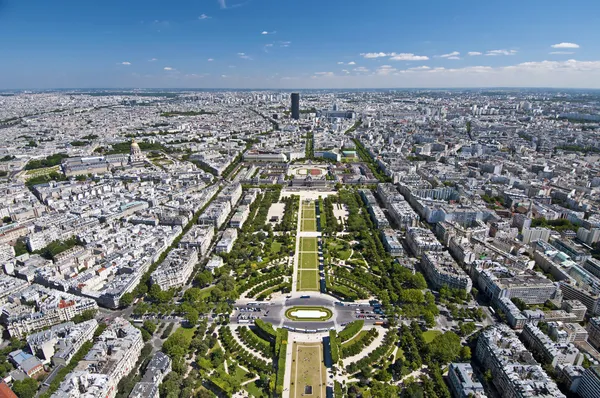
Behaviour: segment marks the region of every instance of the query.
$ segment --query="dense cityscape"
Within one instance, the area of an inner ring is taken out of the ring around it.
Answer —
[[[0,397],[358,397],[598,397],[600,382],[600,94],[596,91],[524,89],[423,90],[138,90],[4,91],[0,96],[0,294],[2,341],[0,352]]]

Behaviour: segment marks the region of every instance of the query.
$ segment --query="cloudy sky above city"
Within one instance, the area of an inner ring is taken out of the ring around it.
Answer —
[[[481,87],[500,86],[600,88],[600,1],[507,1],[496,3],[466,0],[462,1],[433,0],[428,2],[321,0],[176,0],[169,2],[161,0],[108,0],[97,2],[76,0],[0,0],[0,88],[184,87],[195,88],[361,88],[414,87]]]

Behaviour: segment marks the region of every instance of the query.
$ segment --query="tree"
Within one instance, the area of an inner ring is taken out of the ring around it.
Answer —
[[[194,326],[198,323],[199,315],[197,310],[193,308],[187,311],[185,318],[190,326]]]
[[[133,300],[134,298],[132,293],[128,292],[127,292],[120,298],[119,303],[121,307],[126,307],[130,306],[133,302]]]
[[[183,300],[192,303],[198,302],[199,301],[202,294],[201,290],[199,288],[193,287],[191,288],[186,290],[183,296]]]
[[[213,282],[214,278],[212,273],[210,271],[206,270],[205,271],[199,272],[196,277],[195,279],[199,286],[201,287],[205,287],[209,285]]]
[[[471,351],[470,347],[466,346],[463,346],[461,349],[460,353],[460,357],[462,361],[469,361],[471,358]]]
[[[140,330],[141,332],[143,341],[145,342],[149,341],[152,337],[152,336],[146,329],[142,328]]]
[[[429,344],[429,350],[431,357],[431,359],[443,364],[453,361],[458,357],[461,351],[461,341],[459,336],[453,332],[446,332],[438,336]]]
[[[12,391],[20,398],[31,398],[35,397],[38,388],[38,384],[36,380],[31,378],[25,378],[23,381],[17,380],[13,383]]]
[[[157,326],[154,322],[150,320],[146,320],[143,324],[143,327],[148,333],[153,334],[155,333]]]

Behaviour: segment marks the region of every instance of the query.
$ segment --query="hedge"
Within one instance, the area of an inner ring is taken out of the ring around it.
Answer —
[[[264,321],[260,319],[256,319],[254,323],[258,330],[258,335],[270,341],[275,341],[278,335],[272,324],[264,322]],[[275,349],[277,353],[277,346]]]
[[[286,360],[286,356],[288,335],[288,331],[282,328],[278,330],[277,337],[277,342],[276,347],[278,346],[277,374],[276,379],[276,392],[279,396],[283,393]]]
[[[333,364],[337,364],[339,361],[340,357],[339,353],[340,349],[340,345],[339,340],[335,331],[336,330],[329,330],[330,345],[331,357]]]

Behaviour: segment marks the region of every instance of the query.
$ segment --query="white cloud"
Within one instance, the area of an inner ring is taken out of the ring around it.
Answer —
[[[352,69],[356,72],[362,72],[360,73],[368,72],[369,70],[368,68],[362,67],[359,67]]]
[[[152,58],[147,61],[149,62],[153,62],[157,61],[157,58]]]
[[[381,52],[378,53],[361,53],[360,55],[364,57],[369,59],[372,58],[377,58],[390,56],[388,54]]]
[[[381,75],[388,75],[397,71],[398,70],[390,65],[382,65],[376,70],[376,74]]]
[[[478,56],[483,54],[481,52],[473,51],[472,51],[467,53],[469,54],[467,55],[472,56]]]
[[[227,8],[226,1],[227,0],[218,0],[219,4],[221,9],[225,9]]]
[[[422,61],[429,60],[429,57],[425,56],[416,55],[411,53],[402,53],[398,54],[392,53],[390,60],[399,61]]]
[[[199,20],[203,20],[210,19],[211,17],[205,14],[201,14],[198,18]]]
[[[227,75],[223,75],[225,74],[221,75],[221,78],[227,78]]]
[[[272,32],[267,31],[263,31],[262,30],[261,35],[271,35],[276,34],[276,31],[270,31]]]
[[[570,51],[555,51],[548,53],[551,55],[567,55],[574,54],[574,52]]]
[[[438,57],[444,58],[457,59],[457,55],[458,57],[460,54],[460,52],[455,51],[450,53],[441,55]]]
[[[491,50],[489,51],[484,55],[489,56],[495,56],[506,55],[506,56],[510,55],[514,55],[518,52],[515,50],[507,50],[503,49],[501,50]]]
[[[166,67],[162,68],[166,71],[172,71],[175,69],[171,67],[166,66],[168,67]]]
[[[290,46],[291,45],[291,41],[281,41],[277,43],[281,46],[279,47],[283,47],[285,48]]]
[[[340,62],[342,61],[336,63],[339,65],[343,65],[344,63],[345,62]]]
[[[580,47],[578,44],[567,42],[562,42],[557,44],[551,45],[552,48],[556,48],[565,49],[565,48],[572,49],[576,49]]]
[[[212,58],[208,58],[207,60],[208,62],[212,62],[215,60]]]
[[[334,76],[334,73],[332,72],[315,72],[314,75],[323,76]]]
[[[355,65],[357,64],[353,61],[349,62],[348,61],[348,65]]]
[[[351,73],[347,70],[345,69],[341,71],[345,73],[347,74]]]
[[[120,64],[127,66],[129,66],[132,64],[129,62],[125,61]]]
[[[427,70],[432,69],[428,66],[423,65],[423,66],[409,68],[409,70],[417,70],[415,71],[422,70]]]
[[[240,57],[239,58],[248,60],[252,60],[252,58],[244,53],[242,52],[236,54]]]
[[[457,56],[451,56],[446,59],[450,60],[460,60],[461,58]]]

